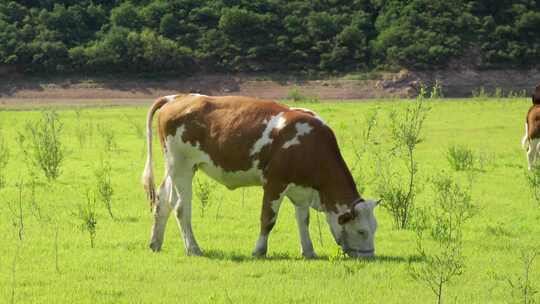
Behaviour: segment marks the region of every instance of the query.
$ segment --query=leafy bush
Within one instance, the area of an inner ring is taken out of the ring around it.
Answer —
[[[396,177],[398,172],[392,172],[390,159],[380,159],[379,180],[377,186],[377,193],[383,200],[382,206],[389,211],[394,220],[394,224],[397,229],[405,229],[409,228],[412,215],[415,208],[415,201],[418,188],[417,184],[418,166],[415,156],[417,145],[422,142],[421,132],[429,109],[425,104],[423,95],[421,93],[414,103],[409,105],[400,113],[395,111],[390,113],[391,125],[391,137],[394,141],[394,146],[393,151],[399,155],[408,172],[404,181]]]
[[[198,179],[197,177],[195,185],[195,192],[197,195],[199,199],[201,206],[201,216],[204,217],[206,208],[208,208],[211,203],[211,198],[213,190],[215,186],[213,183],[205,179],[201,181],[199,177]]]
[[[318,102],[320,101],[318,97],[314,96],[309,96],[301,92],[300,88],[298,86],[294,86],[288,91],[286,99],[296,102]]]
[[[89,235],[91,248],[95,248],[95,243],[97,223],[96,212],[95,210],[96,204],[95,198],[90,198],[90,194],[91,193],[87,192],[86,199],[86,205],[79,205],[79,218],[81,221],[81,228],[83,231],[87,231]]]
[[[297,102],[306,99],[305,95],[301,92],[297,86],[293,86],[288,92],[287,95],[287,99]]]
[[[448,148],[447,153],[447,158],[452,168],[457,171],[462,171],[471,170],[474,168],[475,160],[475,156],[474,151],[470,148],[463,146],[453,145]]]
[[[43,111],[39,120],[26,122],[24,131],[19,132],[19,143],[26,158],[36,167],[40,169],[48,180],[55,180],[60,176],[61,168],[64,158],[64,148],[61,140],[61,136],[63,132],[63,125],[60,120],[57,112],[53,111]]]
[[[530,171],[526,171],[526,176],[528,185],[531,193],[535,201],[539,204],[540,204],[540,167],[538,166],[533,166]]]
[[[435,99],[442,98],[443,96],[442,86],[439,80],[436,80],[435,83],[432,88],[430,93],[430,97],[431,99]]]
[[[531,274],[533,265],[535,261],[539,254],[539,252],[536,248],[530,251],[523,250],[521,254],[521,260],[523,267],[521,275],[507,280],[511,290],[513,298],[518,302],[528,304],[536,303],[535,299],[535,295],[538,294],[538,289],[534,285],[532,281],[532,276]]]
[[[112,198],[114,191],[111,180],[111,167],[110,163],[102,160],[100,166],[95,170],[96,184],[96,192],[99,200],[105,205],[110,216],[113,220],[115,218],[112,211]]]
[[[465,265],[462,252],[463,242],[463,226],[470,218],[476,214],[477,208],[472,202],[470,190],[459,185],[452,176],[442,174],[431,179],[435,196],[434,204],[421,212],[417,212],[415,231],[417,235],[417,250],[423,261],[420,265],[409,265],[409,272],[412,278],[426,285],[437,296],[437,303],[442,303],[445,290],[448,284],[463,273]],[[426,247],[424,236],[426,230],[436,244],[435,248]]]

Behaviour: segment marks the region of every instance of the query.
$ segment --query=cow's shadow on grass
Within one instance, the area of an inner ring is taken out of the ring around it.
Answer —
[[[350,261],[366,263],[398,264],[409,263],[418,263],[424,261],[423,257],[418,255],[404,256],[399,256],[379,255],[373,258],[357,258],[359,259],[342,257],[336,259],[333,257],[325,255],[321,255],[314,259],[306,259],[299,255],[292,255],[288,253],[272,253],[263,258],[256,258],[249,254],[236,252],[230,252],[214,249],[204,251],[204,257],[213,260],[221,260],[230,261],[238,263],[260,261],[304,261],[308,262],[313,261],[343,261],[345,262]]]
[[[241,263],[242,262],[267,261],[273,261],[296,260],[303,260],[303,258],[299,256],[293,256],[287,253],[276,253],[270,254],[266,257],[262,258],[257,258],[248,253],[230,252],[223,251],[221,250],[211,249],[205,251],[203,257],[214,260],[224,260]]]

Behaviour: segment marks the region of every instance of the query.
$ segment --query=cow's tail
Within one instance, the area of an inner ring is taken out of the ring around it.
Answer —
[[[147,151],[147,158],[145,166],[142,177],[142,182],[148,199],[150,203],[151,209],[155,203],[156,203],[157,199],[155,187],[153,169],[152,162],[152,127],[153,117],[156,111],[160,109],[164,105],[169,101],[165,97],[161,97],[154,102],[150,108],[147,114],[146,127]]]
[[[526,121],[525,126],[525,133],[523,138],[522,139],[522,143],[521,141],[522,147],[523,149],[527,150],[527,146],[526,146],[528,139],[528,124]]]

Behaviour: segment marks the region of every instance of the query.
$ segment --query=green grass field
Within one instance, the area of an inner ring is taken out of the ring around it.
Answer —
[[[65,128],[62,140],[67,150],[59,180],[50,183],[40,174],[35,192],[38,209],[32,203],[26,163],[17,144],[17,132],[24,129],[26,121],[39,118],[40,111],[0,111],[0,126],[12,152],[6,172],[7,184],[0,193],[0,303],[192,303],[427,303],[436,301],[432,291],[409,276],[409,263],[423,263],[417,258],[415,233],[408,230],[394,230],[391,215],[384,209],[375,210],[380,225],[376,237],[377,258],[371,260],[335,259],[338,248],[331,237],[323,215],[312,210],[311,233],[319,260],[302,260],[292,204],[285,201],[270,239],[268,259],[252,259],[251,252],[258,235],[262,192],[256,187],[230,191],[220,185],[212,188],[211,201],[202,218],[200,203],[194,193],[194,230],[199,244],[205,253],[205,257],[186,257],[174,217],[170,218],[162,253],[152,253],[147,246],[152,218],[140,181],[145,157],[145,142],[132,123],[144,126],[146,107],[119,107],[114,108],[85,108],[78,114],[71,108],[57,109]],[[515,281],[524,274],[520,255],[523,249],[540,248],[540,208],[532,199],[526,180],[526,157],[519,144],[524,131],[524,116],[530,103],[527,99],[464,99],[428,102],[431,107],[424,128],[424,140],[418,147],[420,186],[423,190],[416,199],[419,206],[430,205],[432,198],[428,178],[444,171],[460,180],[466,179],[464,173],[453,173],[446,156],[448,146],[455,144],[468,146],[483,158],[483,169],[476,171],[472,194],[479,211],[465,226],[464,239],[465,270],[449,287],[444,297],[447,303],[505,303],[520,299],[507,281]],[[297,105],[316,110],[333,128],[347,162],[352,163],[354,158],[352,143],[363,132],[363,115],[377,106],[380,110],[374,136],[379,145],[368,148],[368,154],[388,150],[390,146],[388,113],[410,101],[371,101],[359,103],[318,103]],[[97,202],[96,247],[91,249],[89,235],[83,228],[78,209],[86,204],[86,193],[96,187],[94,172],[101,159],[111,160],[114,191],[112,206],[116,219],[110,218],[104,205]],[[366,187],[363,197],[376,198],[373,178],[377,173],[367,157],[362,164],[370,179],[356,181]],[[97,126],[114,131],[117,148],[107,153]],[[156,177],[162,177],[163,164],[158,145],[154,140]],[[530,276],[533,287],[540,288],[540,265],[534,264]],[[79,122],[88,137],[82,148],[76,135]],[[19,241],[19,206],[22,210],[23,236]],[[26,183],[20,204],[18,184],[22,179]]]

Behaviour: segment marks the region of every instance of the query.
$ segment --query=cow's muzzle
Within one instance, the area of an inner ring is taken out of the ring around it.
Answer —
[[[375,251],[374,249],[368,250],[362,250],[346,249],[345,252],[349,257],[358,258],[371,258],[375,256]]]

